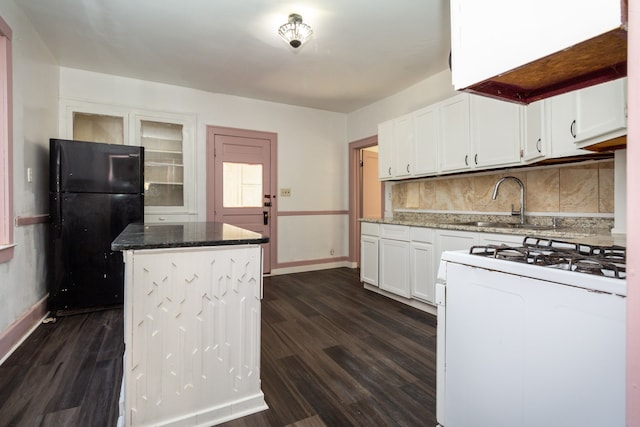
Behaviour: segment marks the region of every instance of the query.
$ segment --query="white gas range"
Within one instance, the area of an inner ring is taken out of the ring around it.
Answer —
[[[437,419],[440,426],[448,427],[587,426],[625,426],[625,375],[626,311],[625,248],[617,246],[608,247],[580,245],[559,241],[526,237],[520,247],[492,246],[473,247],[470,251],[444,253],[439,267],[436,300],[438,307],[437,380]]]

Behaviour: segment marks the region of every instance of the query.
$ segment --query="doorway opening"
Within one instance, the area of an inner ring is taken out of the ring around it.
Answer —
[[[360,225],[358,219],[363,218],[382,218],[384,211],[384,186],[378,178],[377,154],[377,147],[378,139],[377,135],[349,143],[349,192],[350,196],[349,219],[349,260],[360,266]]]

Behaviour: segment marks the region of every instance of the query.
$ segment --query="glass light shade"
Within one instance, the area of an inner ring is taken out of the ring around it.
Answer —
[[[281,26],[278,31],[281,38],[294,48],[298,48],[314,33],[310,26],[302,22],[302,17],[297,14],[291,14],[289,17],[289,22]]]

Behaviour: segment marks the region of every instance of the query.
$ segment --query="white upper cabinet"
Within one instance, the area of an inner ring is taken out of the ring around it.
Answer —
[[[440,159],[440,171],[445,172],[452,172],[520,164],[521,136],[521,106],[477,95],[462,94],[441,103],[441,137],[439,149]]]
[[[430,106],[416,111],[413,117],[414,149],[414,175],[427,175],[436,173],[438,169],[438,148],[440,144],[440,109],[436,106]]]
[[[379,179],[383,180],[392,179],[402,179],[433,174],[437,173],[437,147],[440,135],[439,113],[437,108],[429,107],[379,124],[378,129],[379,161]]]
[[[524,107],[524,124],[523,159],[524,162],[532,162],[546,157],[549,143],[547,118],[546,115],[546,100],[542,100],[530,104]]]
[[[469,95],[465,94],[461,94],[444,101],[440,103],[441,125],[441,136],[439,148],[439,156],[440,170],[443,172],[450,172],[467,170],[471,168],[471,150],[469,102]]]
[[[471,125],[471,144],[473,148],[473,167],[480,168],[515,165],[520,163],[521,135],[521,118],[522,106],[515,104],[478,95],[470,95]]]
[[[394,121],[390,120],[379,124],[378,127],[378,176],[380,180],[387,180],[393,178],[393,155]]]
[[[603,140],[621,136],[626,134],[626,95],[627,91],[625,78],[582,89],[574,92],[576,99],[574,104],[576,109],[575,114],[575,124],[572,135],[578,147],[584,147]]]
[[[399,118],[394,121],[393,155],[394,175],[395,178],[407,178],[413,175],[414,171],[414,159],[413,120],[411,115],[406,115]]]
[[[626,134],[626,79],[619,79],[613,81],[556,96],[549,99],[549,112],[551,123],[552,157],[560,157],[585,153],[581,148],[600,142],[621,136]]]
[[[621,0],[589,0],[588,5],[582,0],[523,0],[519,1],[505,0],[451,0],[452,79],[456,91],[465,88],[569,47],[596,36],[618,28],[621,24]]]

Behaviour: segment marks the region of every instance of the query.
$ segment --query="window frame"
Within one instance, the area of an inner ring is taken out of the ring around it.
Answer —
[[[12,30],[1,16],[0,19],[0,148],[0,263],[8,261],[13,258],[14,253],[13,218],[13,146],[12,73],[12,50],[11,46]]]

